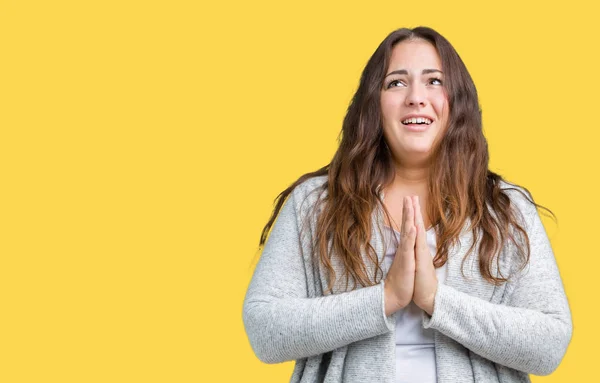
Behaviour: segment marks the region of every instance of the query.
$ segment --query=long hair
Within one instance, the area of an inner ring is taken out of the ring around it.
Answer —
[[[505,179],[488,169],[489,156],[487,142],[483,134],[481,114],[475,85],[461,58],[448,40],[431,28],[421,26],[413,29],[403,28],[393,31],[383,40],[369,60],[361,75],[359,86],[350,103],[342,127],[340,144],[331,162],[322,168],[303,175],[280,194],[272,215],[262,232],[258,247],[264,246],[267,235],[285,200],[295,187],[311,177],[328,176],[321,189],[327,194],[317,202],[322,208],[316,222],[312,255],[325,267],[329,277],[327,291],[331,291],[336,277],[331,261],[332,253],[341,258],[347,287],[350,279],[364,287],[379,283],[383,274],[376,252],[370,244],[372,211],[379,206],[389,219],[389,213],[378,194],[381,187],[390,185],[394,177],[391,154],[384,138],[381,117],[380,94],[393,47],[406,39],[420,39],[431,43],[439,54],[445,78],[444,84],[450,111],[447,129],[431,150],[428,181],[429,203],[426,208],[432,223],[436,224],[437,251],[433,261],[436,268],[446,263],[450,246],[456,243],[468,219],[474,239],[479,237],[479,263],[481,275],[491,283],[500,284],[507,281],[509,277],[491,274],[493,262],[500,262],[499,252],[506,241],[514,242],[520,259],[520,271],[529,261],[530,244],[528,236],[507,194],[500,184]],[[363,248],[366,252],[367,262],[375,265],[373,275],[369,275],[369,268],[361,256]],[[548,211],[519,189],[514,187],[531,203]],[[463,260],[462,265],[474,248],[475,240]],[[520,187],[530,195],[526,188]]]

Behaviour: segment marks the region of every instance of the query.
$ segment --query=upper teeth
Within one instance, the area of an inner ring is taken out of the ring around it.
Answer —
[[[402,123],[406,124],[415,123],[424,123],[429,124],[432,122],[431,120],[427,118],[423,118],[419,117],[420,118],[410,118],[402,121]]]

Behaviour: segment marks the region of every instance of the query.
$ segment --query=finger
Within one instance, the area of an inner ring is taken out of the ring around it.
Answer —
[[[414,205],[415,215],[415,222],[417,227],[416,244],[417,258],[423,258],[423,261],[427,262],[431,262],[431,257],[429,251],[424,221],[421,210],[420,203],[418,196],[416,196],[414,200],[415,206]]]
[[[410,197],[406,197],[406,209],[407,207],[406,215],[403,220],[406,226],[407,230],[411,229],[414,225],[414,207]]]
[[[414,249],[416,234],[416,228],[414,224],[414,210],[412,202],[410,197],[405,197],[404,200],[405,201],[402,221],[403,225],[403,231],[401,232],[403,237],[401,247],[406,251]]]
[[[413,202],[414,206],[415,214],[415,222],[416,226],[417,226],[424,229],[424,221],[421,209],[419,198],[418,196],[414,196]]]
[[[401,229],[401,233],[406,234],[414,224],[414,211],[412,202],[411,197],[405,196],[403,199],[403,208],[401,213],[402,215]]]
[[[413,206],[414,214],[414,222],[416,229],[416,244],[419,245],[421,241],[422,237],[421,233],[422,225],[422,216],[419,205],[418,200],[418,196],[412,196],[411,198],[411,202]]]
[[[401,214],[402,218],[400,226],[400,233],[403,234],[405,233],[406,228],[405,221],[406,223],[405,216],[406,218],[407,205],[407,201],[406,197],[403,197]]]

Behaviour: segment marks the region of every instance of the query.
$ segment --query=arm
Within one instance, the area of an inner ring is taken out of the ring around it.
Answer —
[[[527,224],[525,228],[529,236],[531,248],[530,263],[519,277],[506,286],[507,292],[511,294],[506,305],[495,304],[459,291],[449,286],[439,284],[434,303],[433,315],[424,314],[424,328],[433,328],[452,338],[479,355],[496,363],[518,370],[537,375],[547,375],[555,370],[564,356],[572,335],[572,321],[569,306],[551,246],[545,230],[536,209],[532,206],[525,215]]]
[[[357,341],[379,335],[392,330],[395,324],[392,317],[386,317],[384,313],[383,283],[339,294],[313,298],[307,297],[307,283],[306,274],[314,270],[306,270],[302,250],[303,246],[299,236],[299,225],[300,221],[294,194],[296,187],[282,207],[270,233],[248,288],[243,305],[243,323],[252,348],[259,359],[267,363],[278,363],[324,353]]]

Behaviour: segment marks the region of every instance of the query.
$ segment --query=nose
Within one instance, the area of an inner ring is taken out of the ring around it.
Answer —
[[[407,106],[425,105],[426,101],[425,93],[425,89],[418,85],[414,85],[409,88],[408,93],[406,97],[405,102]]]

